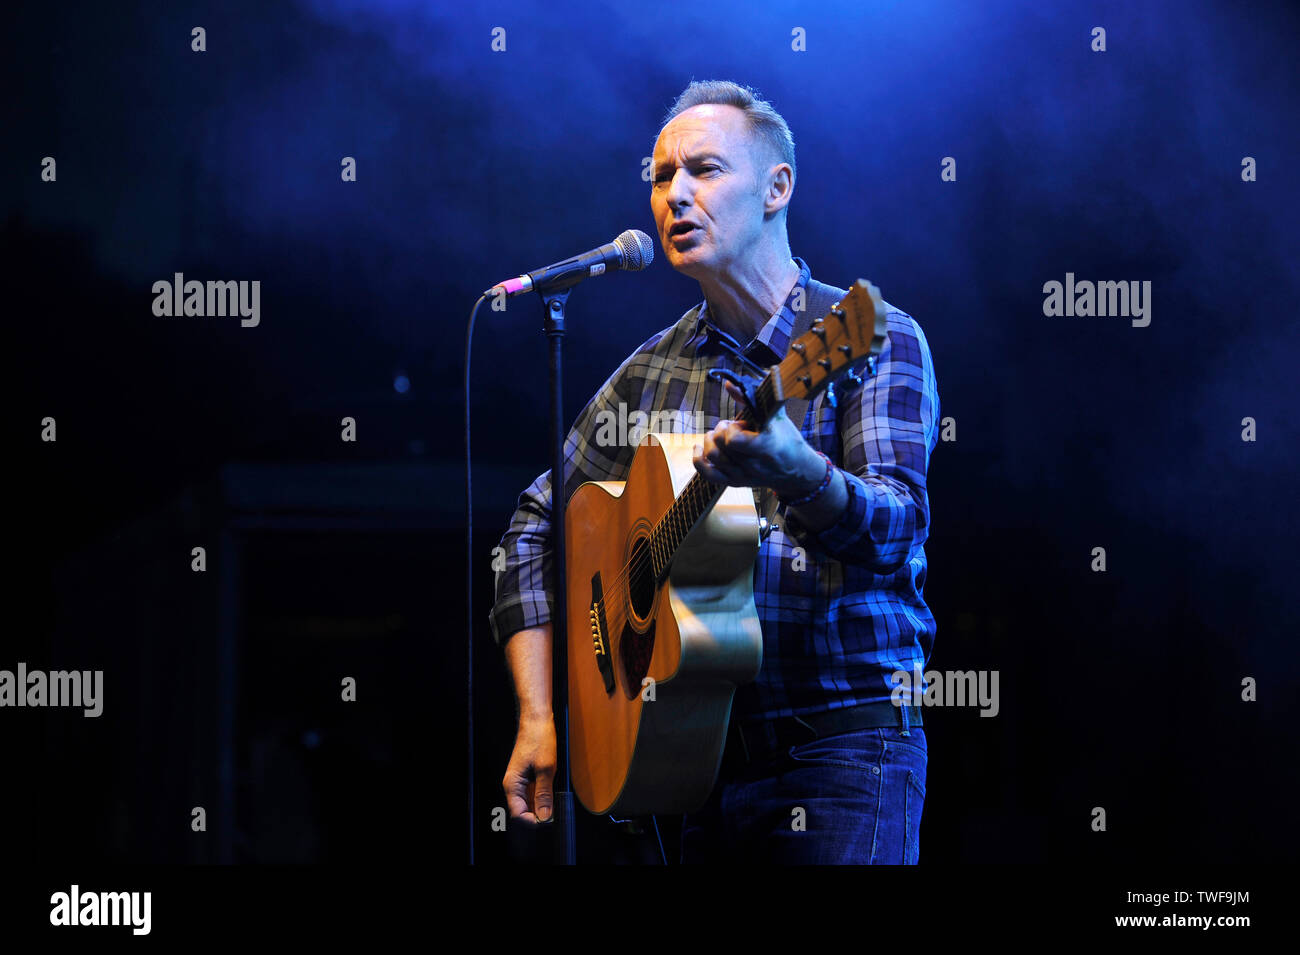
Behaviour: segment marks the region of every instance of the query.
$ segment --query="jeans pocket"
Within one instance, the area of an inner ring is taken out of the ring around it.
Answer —
[[[919,859],[919,829],[925,798],[925,789],[920,777],[913,770],[908,770],[904,804],[904,826],[905,832],[904,863],[909,865],[916,864]]]
[[[883,741],[890,747],[902,747],[919,754],[928,757],[928,745],[924,730],[920,725],[911,725],[909,735],[904,736],[898,728],[892,727],[884,728],[880,731]]]
[[[799,764],[825,764],[849,767],[879,774],[883,748],[877,730],[862,730],[829,736],[790,747],[787,752],[789,759]]]

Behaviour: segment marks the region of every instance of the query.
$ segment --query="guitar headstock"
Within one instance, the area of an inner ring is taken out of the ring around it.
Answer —
[[[743,395],[744,403],[739,417],[761,428],[788,398],[811,399],[850,365],[868,356],[873,359],[881,353],[887,337],[887,311],[876,285],[859,278],[841,301],[837,303],[802,336],[789,346],[790,352],[778,366],[773,367],[756,387],[729,370],[718,368],[709,370],[709,378],[730,381]],[[874,360],[868,373],[874,375]]]
[[[812,398],[849,366],[867,356],[879,356],[886,339],[887,311],[878,288],[868,280],[858,279],[847,295],[806,333],[790,345],[790,352],[770,376],[774,402],[792,398]]]

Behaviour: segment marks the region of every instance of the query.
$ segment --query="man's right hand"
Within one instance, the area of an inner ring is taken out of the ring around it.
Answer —
[[[514,747],[502,782],[510,818],[517,819],[534,826],[550,821],[553,810],[553,786],[557,758],[554,716],[543,717],[521,717]]]

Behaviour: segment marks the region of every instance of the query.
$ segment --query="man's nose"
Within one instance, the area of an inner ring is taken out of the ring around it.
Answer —
[[[670,182],[666,197],[666,201],[675,214],[682,208],[690,204],[691,200],[691,192],[689,184],[689,178],[684,169],[679,169],[673,176]]]

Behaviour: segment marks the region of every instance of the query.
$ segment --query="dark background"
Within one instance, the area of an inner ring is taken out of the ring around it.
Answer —
[[[999,670],[1002,709],[995,720],[956,708],[927,712],[930,764],[921,861],[1276,861],[1294,857],[1296,383],[1296,6],[1288,4],[956,2],[672,5],[316,1],[22,6],[8,18],[1,221],[6,296],[12,529],[1,669],[104,669],[105,713],[4,709],[7,849],[101,862],[462,861],[465,857],[465,561],[461,398],[465,320],[477,293],[503,278],[603,243],[627,227],[654,233],[642,167],[665,109],[690,79],[728,78],[757,87],[792,124],[799,178],[789,220],[793,252],[834,285],[868,277],[926,330],[955,442],[941,442],[931,461],[928,599],[940,626],[930,668]],[[513,736],[512,694],[487,626],[493,549],[520,492],[548,463],[541,305],[526,297],[480,317],[474,352],[478,860],[493,863],[546,858],[546,837],[489,830]],[[699,301],[699,289],[659,257],[649,272],[586,283],[570,300],[566,404],[570,419],[629,350]],[[188,278],[262,281],[261,325],[244,329],[235,318],[155,318],[151,285],[180,271]],[[1044,317],[1042,284],[1077,279],[1152,281],[1153,320]],[[653,839],[584,817],[579,850],[587,861],[658,859]],[[341,157],[357,158],[358,182],[340,182]],[[207,808],[208,832],[190,832],[191,807]],[[207,573],[190,571],[191,547],[207,547]],[[58,443],[40,441],[42,417],[57,418]],[[340,441],[341,417],[357,418],[358,441]],[[344,676],[358,680],[358,702],[339,701]],[[1092,807],[1106,807],[1108,832],[1090,831]],[[1258,160],[1258,182],[1241,181],[1242,156]],[[207,52],[190,51],[191,27],[207,29]],[[58,182],[41,182],[42,157],[57,159]],[[942,157],[956,157],[958,181],[940,181]],[[1259,681],[1258,703],[1239,700],[1246,676]],[[1095,546],[1107,548],[1107,573],[1089,569]],[[1093,27],[1107,29],[1107,52],[1090,51]],[[792,28],[807,30],[807,53],[791,51]],[[1258,441],[1240,439],[1245,416],[1257,421]],[[507,29],[506,52],[489,48],[496,26]],[[675,820],[661,820],[671,861]]]

